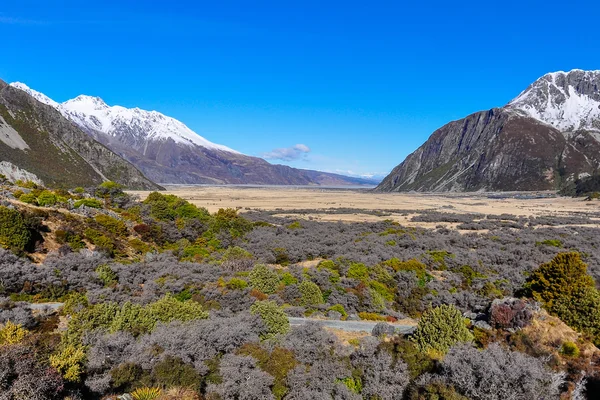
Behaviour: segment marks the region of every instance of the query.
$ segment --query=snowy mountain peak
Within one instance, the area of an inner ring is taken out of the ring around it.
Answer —
[[[600,131],[600,71],[587,71],[576,69],[568,72],[559,71],[546,74],[537,80],[508,104],[507,108],[518,110],[538,120],[551,125],[564,132],[570,132],[581,130]]]
[[[75,98],[67,101],[63,105],[67,104],[72,105],[76,104],[81,105],[85,104],[93,107],[97,109],[104,109],[109,107],[100,97],[96,97],[84,95],[80,95]]]
[[[14,82],[9,85],[21,90],[27,93],[42,103],[49,105],[55,108],[58,108],[59,104],[45,95],[30,88],[25,84],[20,82]]]
[[[99,97],[80,95],[73,99],[58,103],[41,93],[31,89],[25,84],[16,82],[9,85],[26,92],[38,100],[55,108],[67,118],[79,125],[85,131],[94,134],[99,132],[117,138],[125,143],[136,144],[147,143],[151,141],[164,141],[171,140],[176,143],[191,146],[198,146],[213,150],[224,151],[234,153],[240,153],[225,146],[213,143],[200,136],[181,122],[156,111],[148,111],[137,108],[127,108],[120,106],[109,106]]]

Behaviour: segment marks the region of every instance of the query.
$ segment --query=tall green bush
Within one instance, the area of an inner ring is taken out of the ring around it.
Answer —
[[[473,340],[473,336],[468,329],[460,311],[455,307],[451,305],[441,305],[425,312],[422,317],[412,338],[419,350],[426,352],[433,351],[444,355],[453,345],[463,342],[468,342]]]
[[[272,338],[280,334],[286,334],[290,329],[289,321],[283,310],[273,301],[257,301],[251,306],[250,311],[253,314],[258,314],[266,325],[267,331],[261,335],[263,339],[267,339]]]
[[[26,225],[23,217],[19,211],[2,206],[0,206],[0,246],[20,251],[24,250],[29,242],[31,235],[27,226]]]
[[[529,296],[541,302],[546,310],[559,318],[568,325],[580,332],[589,335],[596,345],[600,345],[600,292],[596,289],[594,279],[587,272],[587,266],[581,259],[579,253],[572,252],[557,254],[550,262],[543,264],[531,273],[524,286],[524,294]]]
[[[551,309],[556,299],[563,297],[571,298],[577,292],[584,288],[594,288],[595,284],[593,278],[587,274],[587,266],[581,259],[579,253],[573,252],[568,253],[559,253],[549,262],[542,265],[531,273],[524,285],[524,291],[526,295],[532,297],[536,300],[542,302],[546,307]]]
[[[298,287],[301,294],[301,305],[306,306],[314,306],[324,303],[323,295],[319,286],[312,282],[308,280],[303,280]]]
[[[263,264],[256,264],[249,274],[249,280],[250,284],[253,288],[258,290],[266,294],[271,294],[275,293],[279,285],[279,277],[276,272],[267,266]]]

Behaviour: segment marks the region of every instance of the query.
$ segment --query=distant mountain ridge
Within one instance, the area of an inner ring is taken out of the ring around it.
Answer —
[[[434,132],[426,142],[411,154],[386,177],[376,189],[380,191],[469,191],[556,190],[577,179],[598,173],[600,162],[600,71],[573,70],[569,72],[550,73],[541,77],[505,106],[472,114],[463,119],[451,122]]]
[[[106,180],[112,180],[132,189],[160,189],[160,187],[149,180],[131,164],[100,143],[96,141],[54,109],[26,93],[8,85],[0,79],[0,169],[9,176],[35,180],[49,186],[75,187],[96,185]]]
[[[244,155],[226,146],[214,143],[198,135],[180,121],[155,111],[147,111],[136,108],[129,109],[121,106],[108,106],[101,98],[82,95],[63,103],[59,103],[21,83],[16,82],[11,85],[30,94],[38,100],[55,108],[64,116],[78,125],[91,136],[125,158],[143,172],[152,181],[167,184],[256,184],[279,185],[376,185],[378,180],[351,177],[323,172],[299,169],[281,165],[271,164],[261,158]]]

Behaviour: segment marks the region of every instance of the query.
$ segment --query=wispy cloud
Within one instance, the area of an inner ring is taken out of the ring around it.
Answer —
[[[35,20],[12,17],[8,16],[0,15],[0,24],[13,25],[45,25],[49,23],[48,21]]]
[[[308,153],[312,150],[307,146],[303,144],[297,144],[293,146],[285,148],[278,148],[266,153],[262,153],[262,157],[268,160],[295,161],[296,160],[305,159]]]

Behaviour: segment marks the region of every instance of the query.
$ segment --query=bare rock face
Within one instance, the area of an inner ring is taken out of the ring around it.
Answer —
[[[156,189],[161,188],[149,180],[131,164],[100,143],[96,141],[67,119],[52,107],[40,102],[28,94],[0,81],[0,123],[2,132],[11,134],[0,142],[0,161],[5,161],[36,176],[48,186],[70,187],[95,185],[107,180],[118,182],[129,188],[144,189]]]
[[[513,191],[558,189],[580,177],[596,174],[600,163],[600,71],[587,71],[575,70],[568,73],[555,73],[544,75],[505,107],[476,113],[461,120],[452,122],[435,131],[425,143],[409,156],[386,177],[378,187],[378,191]]]

